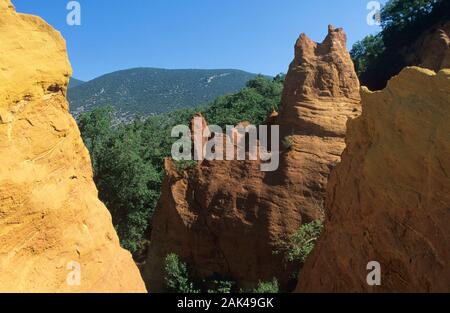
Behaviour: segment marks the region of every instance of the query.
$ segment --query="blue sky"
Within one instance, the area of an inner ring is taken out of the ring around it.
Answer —
[[[370,11],[366,8],[369,0],[127,0],[79,0],[81,7],[81,26],[69,26],[66,22],[68,0],[12,0],[18,11],[39,15],[61,32],[66,39],[75,78],[86,80],[117,70],[136,67],[185,68],[233,68],[271,75],[286,71],[293,57],[293,46],[299,34],[303,31],[315,41],[322,41],[327,31],[328,23],[345,29],[349,39],[349,48],[356,41],[371,33],[379,32],[378,26],[369,26],[365,20]]]

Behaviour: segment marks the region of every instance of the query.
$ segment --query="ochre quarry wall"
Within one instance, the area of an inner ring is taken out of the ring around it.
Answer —
[[[145,286],[129,252],[121,249],[108,210],[99,200],[93,180],[90,159],[75,122],[69,113],[66,92],[71,70],[64,41],[60,34],[38,17],[16,13],[9,0],[0,0],[0,292],[146,292]],[[79,272],[74,264],[80,264]]]
[[[450,292],[450,286],[450,170],[450,70],[446,69],[436,73],[416,66],[404,70],[390,81],[385,90],[373,93],[363,88],[362,95],[363,112],[361,117],[348,123],[347,147],[342,157],[342,161],[332,173],[329,181],[326,206],[327,216],[324,233],[301,273],[297,292]],[[365,269],[371,260],[381,264],[381,286],[369,286],[366,281],[369,271]]]
[[[326,39],[321,43],[315,43],[302,33],[295,46],[295,57],[287,75],[280,113],[270,118],[270,123],[280,125],[281,136],[280,141],[289,142],[288,146],[281,144],[280,167],[275,172],[261,172],[259,161],[205,161],[186,173],[178,173],[171,160],[166,160],[166,169],[161,198],[153,218],[151,241],[144,277],[149,286],[156,291],[164,291],[164,260],[166,255],[173,252],[179,255],[195,273],[204,278],[217,277],[237,281],[241,288],[253,288],[261,281],[271,281],[276,276],[283,290],[293,290],[298,264],[283,262],[283,255],[273,254],[302,224],[323,217],[323,198],[330,169],[338,162],[345,145],[346,121],[360,114],[359,84],[350,56],[346,49],[346,36],[343,30],[330,27]]]

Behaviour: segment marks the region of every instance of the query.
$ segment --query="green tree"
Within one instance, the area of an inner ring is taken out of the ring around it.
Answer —
[[[432,12],[436,5],[442,2],[442,0],[389,0],[383,7],[381,14],[381,25],[384,30],[394,29],[400,30],[400,31],[408,26],[413,24],[427,16]]]
[[[84,142],[90,153],[95,176],[98,170],[97,158],[104,153],[106,148],[105,144],[112,134],[112,126],[115,113],[114,109],[111,107],[102,107],[90,112],[81,114],[78,120],[78,125]]]
[[[365,72],[368,68],[385,50],[383,41],[382,37],[379,33],[378,35],[371,35],[367,36],[362,40],[355,43],[350,53],[355,65],[355,68],[358,75],[360,75]]]
[[[122,246],[133,253],[140,249],[149,229],[150,219],[159,196],[159,191],[162,174],[149,162],[145,158],[147,150],[142,144],[141,133],[138,122],[127,125],[112,126],[118,123],[114,116],[114,112],[109,108],[100,108],[91,112],[82,114],[79,119],[79,124],[83,139],[90,152],[94,170],[94,177],[99,193],[100,198],[106,205],[111,213],[114,225],[119,235]]]
[[[264,124],[270,113],[274,110],[278,110],[281,100],[284,77],[281,74],[272,80],[262,76],[258,76],[248,82],[246,88],[235,94],[230,95],[217,98],[212,104],[202,111],[209,124],[219,125],[223,128],[227,125],[236,125],[243,121],[247,121],[255,125],[259,125]]]
[[[108,142],[108,148],[107,152],[98,157],[99,169],[96,176],[97,184],[102,199],[112,213],[114,225],[115,225],[122,243],[123,247],[135,253],[140,247],[140,244],[149,225],[150,219],[159,196],[158,188],[161,180],[160,173],[149,163],[143,157],[140,133],[126,127],[123,127],[118,129]]]

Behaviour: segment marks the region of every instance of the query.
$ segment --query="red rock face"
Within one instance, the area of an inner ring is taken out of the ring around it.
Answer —
[[[365,89],[362,93],[363,112],[361,117],[348,124],[347,147],[342,157],[342,161],[332,173],[329,181],[326,206],[327,216],[325,231],[305,265],[299,279],[298,292],[450,292],[450,232],[450,136],[450,69],[437,73],[419,68],[408,68],[390,81],[386,90],[372,93]],[[381,266],[381,286],[368,286],[366,279],[368,274],[367,263],[377,261]]]
[[[164,286],[164,259],[168,253],[176,253],[201,277],[218,277],[237,281],[241,288],[253,288],[261,281],[271,281],[275,276],[279,281],[283,290],[291,290],[295,285],[295,276],[298,271],[298,264],[284,262],[283,256],[273,254],[302,224],[323,217],[324,194],[330,169],[338,162],[345,145],[346,121],[360,113],[359,83],[346,47],[346,36],[342,30],[330,27],[328,37],[319,45],[302,34],[295,47],[295,58],[287,74],[280,115],[272,114],[267,123],[280,125],[280,165],[275,172],[261,172],[260,161],[204,161],[185,173],[179,174],[170,160],[165,161],[166,174],[159,204],[154,215],[150,249],[144,274],[151,291],[162,291]]]

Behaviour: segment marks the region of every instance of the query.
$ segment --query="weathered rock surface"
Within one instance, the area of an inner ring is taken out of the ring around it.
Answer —
[[[407,48],[406,57],[406,64],[419,66],[425,68],[430,69],[437,72],[441,69],[450,68],[450,20],[445,23],[442,23],[435,26],[431,29],[424,32],[412,46]]]
[[[319,45],[302,34],[295,47],[295,58],[287,74],[280,115],[271,115],[269,123],[279,124],[282,134],[281,141],[288,142],[281,152],[279,169],[274,172],[260,172],[260,161],[205,161],[185,174],[178,174],[171,160],[166,160],[166,173],[160,201],[153,218],[151,242],[144,278],[153,291],[163,291],[163,267],[165,255],[175,252],[201,277],[219,277],[237,281],[240,287],[252,288],[260,281],[272,281],[273,277],[278,277],[283,290],[289,290],[292,277],[298,270],[298,264],[289,264],[283,261],[283,255],[274,255],[274,251],[280,248],[280,244],[296,231],[302,223],[323,217],[322,202],[330,169],[338,162],[345,145],[344,140],[347,118],[358,116],[360,109],[359,83],[346,47],[346,36],[342,30],[330,27],[328,37]]]
[[[302,292],[450,292],[450,232],[450,69],[443,70],[436,74],[429,70],[418,68],[407,68],[390,81],[386,89],[380,92],[371,93],[365,88],[362,93],[363,112],[361,117],[350,122],[347,135],[347,147],[342,157],[342,161],[332,173],[329,182],[326,207],[327,217],[324,233],[302,271],[297,291]],[[381,286],[371,287],[365,282],[369,271],[365,269],[371,260],[381,263]]]
[[[89,154],[83,144],[76,123],[68,112],[68,105],[65,95],[71,71],[64,42],[61,36],[40,18],[16,13],[9,0],[0,0],[0,243],[0,292],[145,292],[145,286],[129,252],[121,249],[107,209],[97,198],[97,191],[93,182]],[[70,262],[77,262],[80,266],[80,285],[71,286],[65,281],[74,267],[67,267]]]

